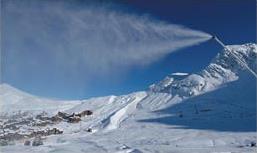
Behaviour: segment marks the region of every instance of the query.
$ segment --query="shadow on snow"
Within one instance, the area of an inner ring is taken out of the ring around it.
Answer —
[[[167,108],[153,112],[158,114],[159,118],[154,118],[139,120],[139,122],[158,123],[163,124],[170,125],[170,128],[191,129],[211,130],[218,131],[245,132],[252,132],[256,131],[256,82],[255,78],[247,76],[240,76],[240,80],[227,84],[223,87],[213,91],[200,95],[190,98],[177,104],[172,105]]]

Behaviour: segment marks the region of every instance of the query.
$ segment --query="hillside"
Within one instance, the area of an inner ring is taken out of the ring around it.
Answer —
[[[50,113],[51,112],[55,112],[55,111],[68,109],[76,105],[76,101],[60,101],[43,98],[37,97],[29,94],[13,87],[7,84],[0,84],[0,102],[1,100],[0,107],[0,114],[7,113],[11,114],[20,111],[39,112],[46,111]]]
[[[24,111],[35,110],[40,110],[50,112],[48,116],[54,115],[58,110],[68,114],[78,114],[89,109],[93,114],[87,116],[81,117],[79,122],[75,123],[71,123],[64,119],[59,122],[40,127],[27,125],[23,125],[16,130],[12,129],[10,132],[20,132],[30,128],[37,130],[57,128],[64,132],[57,135],[47,136],[43,145],[36,147],[23,146],[23,138],[15,142],[15,146],[8,145],[1,148],[2,152],[52,152],[56,153],[61,152],[95,152],[99,153],[104,152],[125,152],[130,153],[153,152],[199,153],[214,152],[230,152],[241,153],[254,152],[256,148],[256,79],[235,60],[230,56],[228,51],[224,50],[218,54],[206,68],[199,72],[193,74],[179,73],[171,74],[158,83],[151,85],[147,91],[142,91],[120,96],[111,96],[94,98],[77,102],[68,102],[64,105],[58,105],[55,101],[37,98],[26,94],[6,85],[1,86],[0,97],[4,101],[1,105],[1,112],[9,112],[8,108],[12,108],[11,111],[17,111],[20,109]],[[245,44],[228,46],[250,67],[255,71],[257,67],[257,44]],[[35,119],[32,123],[42,122],[41,120]],[[5,116],[5,122],[8,121],[8,117]],[[32,141],[33,138],[26,138]]]

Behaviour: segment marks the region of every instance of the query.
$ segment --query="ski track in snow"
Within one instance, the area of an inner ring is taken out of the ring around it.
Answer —
[[[105,129],[106,131],[113,130],[119,128],[120,125],[123,120],[131,114],[135,110],[137,105],[141,100],[147,96],[146,93],[144,93],[138,97],[134,97],[136,98],[134,99],[124,107],[119,110],[110,116],[108,120],[109,120],[109,124],[107,125],[106,125]]]

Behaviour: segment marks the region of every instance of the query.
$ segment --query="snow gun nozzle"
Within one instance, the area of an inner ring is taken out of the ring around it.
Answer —
[[[213,34],[211,39],[216,39],[218,38],[214,35]]]

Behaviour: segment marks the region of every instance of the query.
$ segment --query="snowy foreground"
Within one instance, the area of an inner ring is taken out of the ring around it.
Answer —
[[[0,85],[0,110],[1,131],[2,140],[7,133],[25,134],[34,131],[39,131],[56,128],[64,133],[46,136],[42,136],[43,145],[35,146],[24,146],[24,142],[28,140],[32,141],[35,137],[23,138],[18,138],[8,142],[0,147],[1,153],[15,153],[38,152],[43,153],[47,152],[52,153],[100,153],[104,152],[113,153],[146,153],[150,152],[171,153],[249,153],[256,152],[256,79],[248,72],[225,51],[221,51],[205,69],[196,74],[175,73],[168,76],[163,80],[156,84],[151,85],[148,91],[135,92],[128,95],[118,96],[111,96],[96,98],[80,101],[57,101],[40,98],[33,96],[18,90],[6,84]],[[239,46],[229,46],[237,55],[253,69],[256,70],[257,66],[257,44],[246,44]],[[49,119],[49,124],[42,125],[42,120],[35,117],[39,114],[51,117],[55,115],[59,111],[69,114],[82,112],[89,109],[94,114],[83,116],[76,124],[63,119],[58,122],[53,122]],[[7,126],[11,123],[16,126]]]

